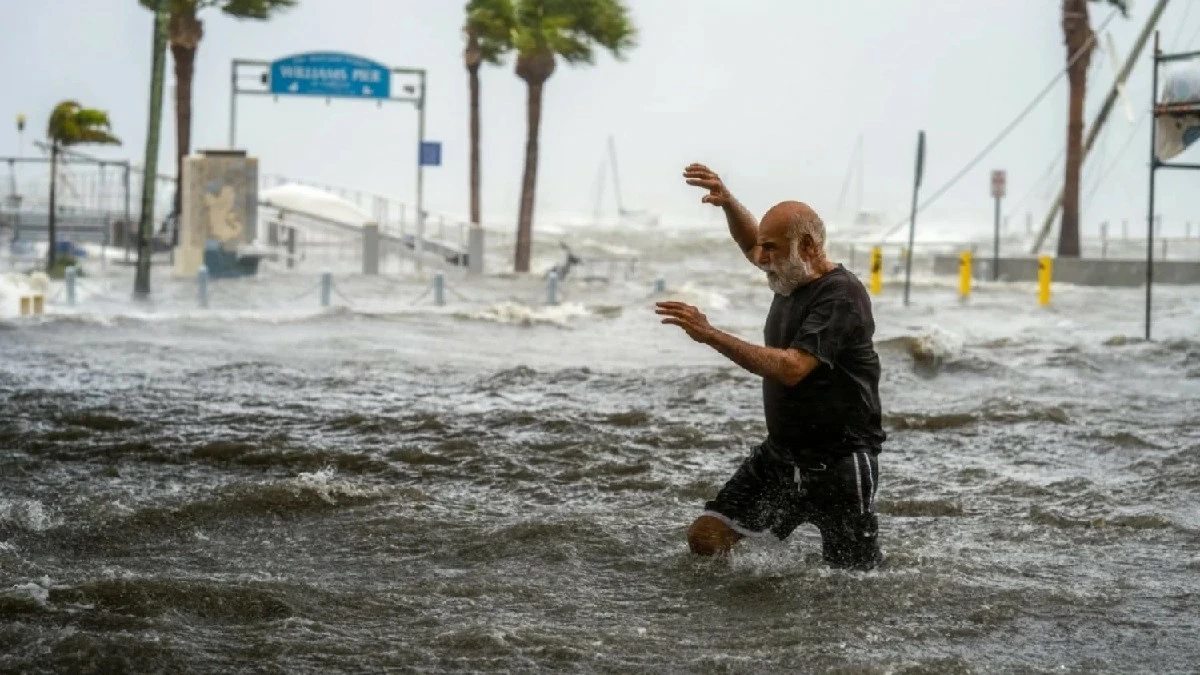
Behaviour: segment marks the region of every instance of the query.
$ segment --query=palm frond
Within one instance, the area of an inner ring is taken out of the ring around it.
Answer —
[[[187,11],[195,12],[205,7],[210,6],[220,0],[171,0],[169,11],[172,15]],[[138,0],[139,4],[151,11],[156,11],[159,0]]]
[[[1121,11],[1123,16],[1128,17],[1129,13],[1130,0],[1103,0],[1107,4],[1116,7]],[[1094,2],[1099,0],[1091,0]]]
[[[515,17],[511,0],[469,0],[466,5],[466,18],[463,30],[477,40],[483,60],[494,65],[500,65],[504,54],[512,49],[513,33],[515,26]]]
[[[636,31],[629,11],[623,0],[518,0],[515,17],[519,28],[518,39],[514,40],[516,48],[523,52],[548,49],[570,64],[593,64],[595,47],[601,47],[617,58],[623,58],[626,52],[636,45]]]
[[[299,0],[222,0],[220,3],[221,11],[227,15],[241,19],[266,20],[279,13],[295,6]]]
[[[80,129],[79,135],[72,142],[64,142],[64,145],[96,144],[99,145],[121,145],[120,139],[101,129]]]
[[[75,120],[80,127],[89,127],[110,128],[111,124],[107,113],[103,111],[92,109],[81,108],[75,115]]]
[[[77,101],[69,100],[57,104],[51,114],[47,129],[47,137],[57,144],[63,146],[86,144],[120,144],[120,140],[110,133],[111,123],[108,114],[104,111],[82,107]]]

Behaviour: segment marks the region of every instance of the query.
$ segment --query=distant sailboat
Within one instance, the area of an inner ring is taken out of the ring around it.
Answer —
[[[884,225],[884,213],[863,208],[864,174],[864,136],[860,133],[851,156],[851,161],[845,176],[835,212],[835,221],[832,228],[840,237],[851,238],[868,237],[881,231]],[[848,211],[846,207],[846,198],[851,182],[856,179],[857,197],[853,210]]]
[[[627,209],[624,204],[620,188],[619,171],[614,137],[609,136],[607,161],[602,161],[599,170],[595,200],[594,220],[597,225],[602,220],[603,207],[602,207],[607,169],[611,171],[613,183],[613,190],[617,208],[618,224],[622,225],[631,224],[647,226],[656,226],[659,222],[659,216],[646,209]]]

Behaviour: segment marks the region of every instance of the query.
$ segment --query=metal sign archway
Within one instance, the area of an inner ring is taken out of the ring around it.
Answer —
[[[386,66],[364,57],[338,52],[309,52],[290,56],[274,61],[236,59],[232,60],[229,133],[229,148],[236,148],[237,99],[239,95],[266,96],[303,96],[329,99],[344,98],[375,101],[378,106],[385,102],[412,103],[418,111],[417,181],[415,258],[419,267],[424,243],[425,225],[423,168],[440,164],[440,144],[425,142],[426,71],[422,69]]]

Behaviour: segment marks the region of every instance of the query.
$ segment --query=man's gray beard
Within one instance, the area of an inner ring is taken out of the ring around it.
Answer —
[[[812,279],[812,268],[807,262],[798,256],[793,256],[788,260],[782,263],[775,269],[768,267],[761,267],[768,275],[768,286],[775,293],[781,295],[789,295],[799,287]]]

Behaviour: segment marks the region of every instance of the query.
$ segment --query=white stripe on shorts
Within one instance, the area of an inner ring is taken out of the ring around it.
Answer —
[[[865,453],[859,453],[863,455],[863,460],[866,466],[866,480],[868,481],[867,498],[866,511],[870,512],[872,511],[876,487],[871,471],[870,457]]]
[[[864,493],[862,481],[862,472],[860,462],[860,453],[856,453],[853,455],[856,466],[856,487],[858,492],[858,496],[860,504],[860,513],[866,513],[866,503],[864,500]]]

